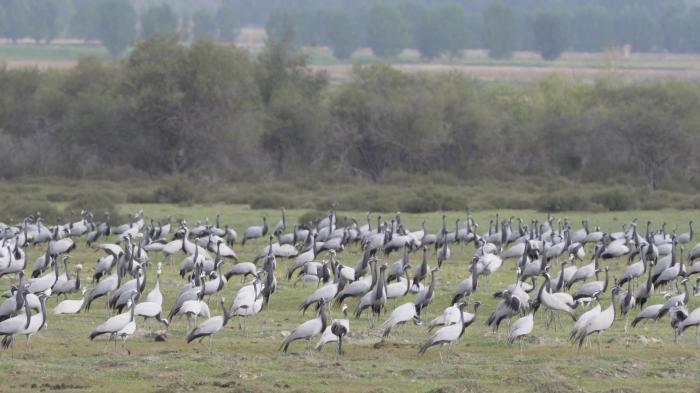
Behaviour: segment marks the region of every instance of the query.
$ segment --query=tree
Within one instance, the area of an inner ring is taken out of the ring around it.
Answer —
[[[451,57],[459,55],[460,51],[468,45],[469,36],[467,16],[459,5],[453,4],[434,10],[423,10],[418,17],[417,25],[415,33],[415,40],[416,46],[423,57],[430,58],[438,57],[447,52]]]
[[[275,9],[269,16],[265,27],[267,36],[271,40],[275,42],[282,42],[288,34],[295,38],[298,34],[297,18],[291,12],[284,10],[280,11]]]
[[[216,23],[219,34],[219,39],[223,41],[234,41],[239,31],[237,17],[233,6],[228,2],[221,5],[217,11],[216,16]]]
[[[69,33],[76,37],[86,40],[99,40],[99,28],[98,28],[100,16],[99,15],[98,3],[92,0],[74,0],[74,5],[75,11],[71,18]]]
[[[679,53],[688,51],[691,46],[690,42],[692,35],[691,21],[687,10],[676,7],[670,7],[661,17],[659,23],[659,27],[661,35],[661,44],[667,51]]]
[[[408,43],[408,31],[405,18],[398,8],[394,6],[378,5],[370,9],[367,19],[367,25],[368,45],[372,50],[374,54],[380,57],[392,57],[401,53]]]
[[[569,36],[573,48],[578,51],[591,52],[599,52],[614,44],[615,40],[614,34],[613,21],[609,13],[604,7],[598,6],[587,6],[577,9],[572,18],[570,25],[570,32]]]
[[[192,32],[195,39],[213,39],[217,37],[217,26],[215,21],[213,15],[206,11],[202,10],[195,12],[192,18],[193,26]]]
[[[462,50],[467,47],[469,40],[469,21],[463,7],[453,3],[443,7],[438,10],[438,19],[442,21],[440,28],[444,49],[448,52],[450,56],[458,56]]]
[[[324,118],[314,109],[321,106],[322,93],[328,82],[325,75],[312,73],[307,66],[306,57],[291,44],[291,35],[287,35],[283,41],[268,40],[265,47],[258,57],[256,72],[256,77],[262,101],[266,109],[265,130],[261,136],[261,146],[274,165],[274,172],[277,177],[283,177],[290,171],[290,167],[307,167],[314,158],[318,145],[313,143],[321,138],[322,123]]]
[[[28,5],[29,9],[29,23],[28,34],[38,42],[42,40],[49,41],[54,38],[57,32],[58,5],[55,0],[30,0]]]
[[[692,52],[696,53],[700,53],[700,7],[695,6],[691,8],[688,15],[688,23],[690,27],[689,34],[689,47]]]
[[[617,32],[618,42],[620,45],[631,44],[632,50],[642,52],[651,50],[654,44],[654,39],[656,35],[656,23],[645,9],[638,6],[625,6],[620,13]]]
[[[613,99],[610,124],[615,132],[630,149],[629,156],[639,164],[640,171],[646,178],[648,188],[653,191],[659,188],[662,176],[669,163],[676,159],[681,159],[689,154],[689,135],[683,124],[684,115],[688,109],[689,100],[679,94],[675,94],[667,88],[639,86],[627,89]]]
[[[350,58],[355,50],[358,46],[357,34],[351,21],[347,14],[340,12],[329,16],[325,23],[327,32],[326,33],[328,43],[334,55],[337,59],[344,60]]]
[[[124,0],[110,0],[100,4],[98,10],[98,18],[99,22],[97,26],[98,30],[97,33],[99,38],[113,57],[119,56],[127,47],[136,36],[136,29],[137,17],[135,12],[130,3]]]
[[[157,33],[168,34],[172,34],[177,32],[177,16],[168,4],[164,4],[162,5],[149,8],[142,16],[141,21],[141,35],[144,39]]]
[[[4,9],[0,6],[0,36],[5,36],[6,32],[7,21],[6,18]]]
[[[560,17],[551,14],[541,13],[536,16],[533,24],[533,28],[535,43],[537,50],[545,60],[554,60],[559,57],[564,50],[566,43]]]
[[[6,24],[5,33],[7,37],[14,41],[25,37],[29,33],[28,29],[30,18],[29,8],[27,2],[23,0],[4,0],[2,4],[5,12],[5,18]]]
[[[484,44],[489,53],[489,57],[497,59],[501,59],[510,58],[514,49],[516,40],[515,35],[515,26],[516,20],[510,8],[503,4],[499,3],[495,3],[489,7],[484,11],[484,21],[483,36]]]
[[[446,48],[445,37],[441,34],[444,29],[440,28],[443,22],[436,11],[431,9],[422,11],[417,17],[418,19],[415,28],[415,44],[416,48],[420,53],[422,57],[429,59],[439,57]]]

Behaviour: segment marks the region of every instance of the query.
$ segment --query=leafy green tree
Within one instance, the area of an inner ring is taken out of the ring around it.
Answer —
[[[598,52],[614,44],[615,40],[614,32],[613,21],[609,13],[604,7],[598,6],[586,6],[578,8],[571,18],[570,31],[569,37],[571,41],[572,47],[576,50],[587,52]]]
[[[216,16],[216,23],[219,34],[219,39],[223,41],[234,41],[239,32],[237,16],[233,6],[228,2],[221,5],[217,11]]]
[[[443,7],[438,10],[438,19],[442,21],[440,30],[441,32],[441,39],[444,43],[443,46],[450,56],[458,56],[461,50],[466,49],[469,41],[469,23],[468,18],[463,8],[457,4],[454,3]]]
[[[689,40],[688,44],[691,51],[695,53],[700,53],[700,7],[691,7],[688,14],[689,36]]]
[[[6,17],[4,9],[0,6],[0,36],[5,36],[7,24]]]
[[[558,58],[565,49],[566,42],[560,17],[552,14],[541,13],[536,16],[533,25],[533,29],[536,48],[544,60],[554,60]]]
[[[639,165],[638,169],[646,179],[647,186],[652,191],[658,189],[668,166],[675,159],[686,156],[689,152],[689,145],[684,142],[689,140],[688,130],[683,122],[683,112],[687,110],[688,98],[673,92],[666,88],[650,88],[646,86],[635,86],[619,93],[611,105],[609,125],[613,128],[614,132],[630,149],[629,157],[633,157]]]
[[[495,3],[487,8],[484,12],[483,39],[485,47],[489,52],[489,57],[497,59],[501,59],[510,58],[515,47],[516,40],[515,33],[515,26],[516,20],[510,8],[502,3]]]
[[[382,5],[377,5],[370,9],[367,18],[367,33],[368,45],[377,56],[382,57],[392,57],[398,55],[408,45],[409,33],[405,18],[398,8],[394,6]]]
[[[137,16],[129,1],[123,0],[110,0],[99,4],[98,11],[98,27],[97,35],[113,57],[116,57],[123,53],[126,48],[136,36],[136,30]]]
[[[661,45],[667,50],[671,52],[685,52],[689,50],[691,45],[690,43],[692,32],[692,28],[690,24],[690,19],[687,10],[677,7],[671,7],[664,12],[659,21],[659,26],[661,37]]]
[[[651,17],[647,10],[638,6],[626,6],[621,10],[617,26],[617,34],[619,45],[631,44],[632,50],[642,52],[649,51],[653,47],[656,34],[657,26],[655,22]]]
[[[72,36],[86,40],[98,40],[100,35],[98,26],[100,17],[99,12],[98,2],[90,0],[74,0],[74,12],[71,19],[69,31]]]
[[[193,29],[192,28],[193,35],[195,39],[213,39],[217,37],[217,27],[216,22],[213,15],[206,11],[201,10],[194,13],[192,17]]]
[[[28,0],[29,14],[29,21],[28,34],[38,42],[42,40],[49,41],[56,36],[58,27],[57,23],[58,13],[59,11],[57,2],[54,0]]]
[[[342,60],[350,58],[355,50],[358,46],[357,34],[349,17],[346,13],[340,12],[329,16],[325,23],[327,32],[326,33],[328,43],[335,57]]]
[[[162,4],[164,5],[151,7],[142,15],[141,22],[141,35],[144,39],[157,33],[168,34],[172,34],[177,32],[177,16],[168,4]]]
[[[294,37],[299,34],[296,17],[290,11],[284,10],[274,10],[269,16],[265,27],[267,36],[270,39],[276,42],[282,42],[288,34]]]
[[[459,55],[460,50],[467,48],[469,36],[467,16],[460,5],[452,4],[433,10],[423,10],[419,16],[415,33],[415,41],[417,48],[423,57],[430,58],[438,57],[445,53],[449,54],[451,57]]]
[[[415,28],[414,39],[416,48],[420,53],[422,57],[429,59],[439,57],[445,49],[445,38],[442,34],[442,22],[436,11],[432,10],[424,10],[418,17]]]
[[[264,49],[257,58],[256,77],[263,104],[268,115],[265,122],[265,130],[261,136],[261,147],[274,163],[273,171],[277,177],[284,177],[290,172],[290,168],[308,165],[309,158],[314,157],[317,146],[314,142],[320,140],[323,118],[312,108],[317,108],[321,105],[322,93],[328,82],[325,75],[312,73],[307,66],[306,57],[291,44],[291,35],[287,36],[282,42],[269,39]]]
[[[9,38],[14,41],[25,37],[29,32],[28,28],[30,20],[30,13],[28,3],[23,0],[3,0],[2,5],[5,12],[5,20],[6,22],[5,35]]]

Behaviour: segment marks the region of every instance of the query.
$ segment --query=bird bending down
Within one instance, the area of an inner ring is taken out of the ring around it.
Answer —
[[[191,343],[194,340],[199,338],[201,343],[204,337],[209,337],[209,353],[211,356],[212,350],[212,342],[213,336],[217,334],[228,322],[231,316],[228,310],[225,306],[225,298],[221,297],[221,306],[223,311],[223,315],[215,316],[208,319],[190,331],[187,335],[186,339],[187,343]]]
[[[294,341],[303,339],[307,341],[307,351],[310,351],[310,339],[324,331],[328,325],[328,314],[325,306],[326,302],[323,298],[318,301],[319,307],[319,317],[306,321],[293,330],[283,341],[280,348],[283,352],[287,352],[289,345]]]
[[[324,345],[330,342],[337,342],[338,344],[337,354],[340,356],[344,354],[343,345],[343,340],[350,330],[350,326],[347,312],[348,308],[347,304],[343,304],[342,311],[344,315],[344,319],[335,319],[331,321],[330,325],[326,327],[316,347],[317,351],[322,351]]]
[[[448,355],[451,347],[462,335],[465,329],[464,322],[464,317],[463,310],[467,303],[463,302],[459,304],[460,323],[442,327],[438,330],[427,340],[421,345],[418,353],[421,355],[425,353],[431,346],[448,344]]]

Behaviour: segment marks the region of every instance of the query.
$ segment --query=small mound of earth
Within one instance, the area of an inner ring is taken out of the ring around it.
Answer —
[[[643,335],[632,335],[630,336],[626,336],[610,338],[607,342],[610,343],[620,343],[628,345],[635,344],[641,344],[645,345],[654,344],[660,344],[664,341],[659,337]]]

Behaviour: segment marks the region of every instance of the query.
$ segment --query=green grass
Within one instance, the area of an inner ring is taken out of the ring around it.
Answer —
[[[443,391],[496,391],[519,392],[542,391],[697,391],[700,381],[700,348],[695,345],[695,330],[690,330],[676,345],[667,319],[654,323],[644,323],[626,335],[623,331],[624,321],[618,321],[603,337],[602,356],[594,348],[579,351],[565,340],[572,322],[562,317],[563,328],[546,330],[543,323],[543,312],[537,313],[535,330],[521,358],[517,346],[508,346],[483,325],[498,301],[489,294],[511,283],[515,275],[513,261],[508,262],[487,283],[482,282],[473,299],[483,301],[478,320],[465,333],[448,360],[441,362],[438,348],[430,349],[424,357],[417,357],[417,346],[429,336],[426,327],[408,325],[404,336],[399,328],[387,340],[381,341],[379,326],[370,329],[366,318],[352,321],[344,359],[337,359],[331,346],[322,353],[305,354],[305,343],[293,343],[288,354],[277,352],[284,331],[289,331],[314,314],[301,315],[297,307],[314,288],[294,287],[282,277],[289,261],[278,261],[278,290],[273,296],[269,308],[248,321],[247,337],[238,327],[238,320],[234,320],[214,339],[215,351],[210,357],[205,344],[185,344],[186,320],[176,319],[170,327],[167,342],[154,342],[147,334],[148,328],[139,320],[137,334],[126,343],[131,355],[122,350],[116,352],[101,339],[91,343],[87,337],[90,331],[107,317],[102,300],[97,300],[89,312],[72,316],[48,317],[48,328],[33,339],[33,350],[25,351],[22,340],[18,340],[16,358],[11,360],[8,351],[2,354],[0,373],[4,385],[0,390],[17,391],[53,390],[130,392],[135,391],[246,391],[250,392],[285,391],[295,392],[348,391],[404,392]],[[260,222],[260,217],[266,215],[274,226],[280,213],[275,209],[254,210],[242,205],[218,204],[183,206],[163,204],[121,204],[120,212],[133,212],[143,207],[147,217],[162,218],[169,215],[187,219],[191,225],[208,217],[211,221],[219,211],[223,222],[233,224],[240,234],[249,225]],[[605,213],[560,213],[555,218],[569,217],[576,224],[584,217],[608,231],[615,230],[635,217],[679,226],[680,233],[686,230],[687,219],[699,216],[700,210],[664,210]],[[473,245],[463,248],[453,245],[453,256],[437,275],[437,298],[423,316],[426,323],[448,306],[454,287],[467,275],[467,264],[473,254]],[[161,287],[165,296],[164,309],[167,313],[182,282],[176,272],[182,257],[178,256],[172,264],[164,266]],[[91,276],[98,254],[87,248],[81,238],[70,265],[80,262],[86,267],[83,278]],[[438,231],[441,213],[402,214],[402,221],[410,228],[417,228],[425,218],[430,231]],[[242,261],[250,260],[266,243],[260,240],[235,249]],[[353,267],[360,254],[355,245],[338,255],[341,261]],[[512,215],[544,219],[544,214],[528,210],[500,210],[501,217]],[[495,210],[474,211],[474,216],[484,232]],[[230,304],[241,284],[234,278],[221,293]],[[619,275],[624,268],[624,259],[602,263],[609,264],[613,274]],[[288,223],[294,223],[306,210],[288,210]],[[29,249],[29,266],[44,251],[38,247]],[[338,217],[353,216],[363,223],[365,213],[340,211]],[[658,339],[659,343],[639,344],[639,335]],[[152,289],[154,274],[150,268],[146,292]],[[222,313],[214,298],[210,304],[214,315]],[[7,288],[14,280],[1,277],[0,288]],[[700,306],[700,298],[691,299],[690,310]],[[451,212],[448,219],[464,218],[464,213]],[[415,267],[420,261],[420,255],[412,255],[411,262]],[[401,257],[392,255],[380,261],[393,262]],[[151,261],[161,261],[160,254],[151,254]],[[601,303],[607,308],[610,298],[607,294]],[[47,304],[52,309],[56,302],[52,297]],[[431,253],[429,263],[435,265],[435,257]],[[412,295],[395,304],[413,300]],[[332,309],[333,317],[340,315],[339,310]],[[651,303],[660,302],[658,295]],[[227,261],[224,271],[232,265]]]
[[[75,60],[81,57],[88,56],[93,56],[101,58],[108,58],[109,55],[105,47],[76,45],[48,45],[16,44],[5,44],[0,46],[0,59],[9,60]]]

